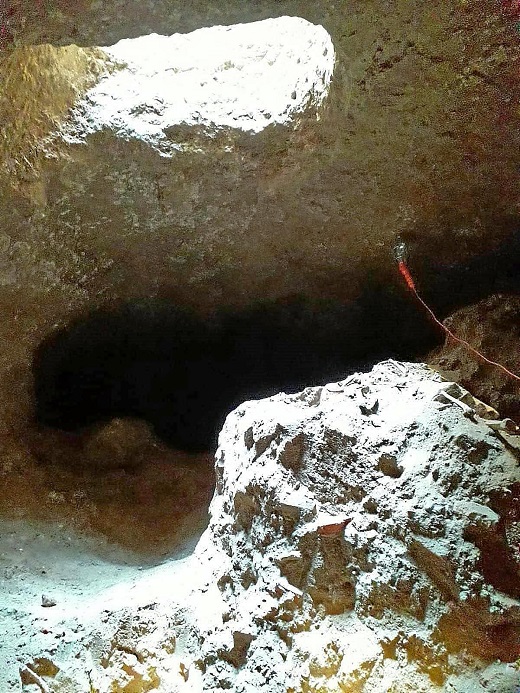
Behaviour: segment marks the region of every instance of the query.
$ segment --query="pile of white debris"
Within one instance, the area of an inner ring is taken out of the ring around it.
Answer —
[[[264,691],[362,691],[378,693],[433,690],[510,692],[520,689],[520,670],[514,665],[520,656],[520,437],[512,420],[498,420],[497,413],[423,365],[386,361],[367,374],[355,374],[340,382],[242,405],[229,416],[221,434],[217,460],[217,488],[211,507],[211,524],[199,546],[198,555],[212,575],[206,591],[197,599],[199,656],[202,690]]]
[[[34,650],[42,637],[50,644],[31,656],[17,649],[24,690],[130,693],[219,691],[285,693],[397,693],[441,690],[462,693],[511,693],[520,689],[520,437],[514,424],[423,365],[386,361],[367,374],[354,374],[341,382],[243,404],[226,419],[216,457],[217,481],[209,525],[192,556],[140,571],[105,594],[82,598],[83,616],[58,614],[59,604],[22,626]]]

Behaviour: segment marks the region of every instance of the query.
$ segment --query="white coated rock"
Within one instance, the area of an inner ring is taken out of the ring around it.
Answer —
[[[520,654],[520,574],[517,548],[508,544],[504,526],[518,526],[520,467],[515,453],[505,447],[494,429],[475,414],[476,401],[467,393],[424,366],[387,361],[376,366],[371,373],[354,375],[339,383],[244,404],[229,416],[222,431],[217,456],[217,490],[211,505],[211,523],[198,548],[203,563],[210,557],[222,601],[222,615],[198,621],[203,690],[265,691],[356,691],[449,690],[458,691],[481,690],[489,663],[520,684],[520,674],[513,664]]]

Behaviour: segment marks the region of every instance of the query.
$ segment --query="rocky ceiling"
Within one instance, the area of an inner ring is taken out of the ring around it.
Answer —
[[[58,327],[124,301],[171,301],[201,313],[224,308],[243,309],[267,301],[334,301],[331,322],[339,305],[352,307],[347,338],[354,350],[343,355],[339,367],[387,356],[415,357],[440,340],[399,276],[392,251],[399,239],[406,243],[409,264],[424,295],[443,318],[453,309],[500,291],[517,291],[519,178],[518,73],[520,53],[514,3],[488,1],[386,2],[382,0],[342,2],[166,2],[12,1],[2,12],[0,186],[0,291],[2,354],[0,369],[3,385],[0,418],[1,433],[10,437],[33,416],[31,363],[36,349]],[[222,127],[209,131],[195,127],[181,127],[169,135],[180,146],[173,156],[163,157],[145,139],[120,137],[116,127],[105,127],[80,143],[57,136],[79,102],[111,68],[101,47],[154,32],[166,35],[289,15],[324,27],[332,39],[336,61],[329,95],[317,113],[311,109],[286,126],[273,124],[258,134]],[[311,347],[316,322],[306,325]]]

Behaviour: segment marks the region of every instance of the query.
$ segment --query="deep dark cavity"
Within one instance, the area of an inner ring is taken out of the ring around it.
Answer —
[[[309,385],[315,385],[344,378],[350,372],[369,367],[381,359],[390,357],[410,359],[425,353],[443,338],[405,293],[374,285],[359,303],[347,305],[331,301],[311,302],[300,299],[258,305],[242,311],[223,311],[205,319],[165,301],[147,300],[125,304],[115,309],[97,311],[52,334],[40,346],[34,358],[35,413],[38,424],[68,431],[78,431],[92,424],[123,416],[139,417],[149,422],[159,437],[173,447],[192,452],[208,450],[214,447],[218,432],[227,414],[242,401],[267,396],[280,391],[295,392]]]
[[[484,226],[501,237],[501,241],[489,248],[475,250],[468,261],[449,264],[438,259],[438,255],[442,255],[441,241],[448,249],[456,242],[467,245],[471,244],[471,238],[462,240],[460,232],[452,232],[452,239],[448,230],[441,239],[431,241],[422,237],[418,239],[408,237],[404,234],[409,251],[408,264],[418,282],[418,287],[422,295],[442,319],[461,307],[478,302],[495,293],[520,294],[520,220],[517,216],[488,220]]]
[[[207,319],[162,300],[146,299],[91,313],[50,335],[38,348],[33,365],[35,388],[35,417],[38,424],[74,432],[117,416],[139,417],[149,422],[159,437],[172,447],[196,453],[214,448],[217,434],[227,414],[243,400],[263,397],[280,391],[295,392],[307,386],[341,379],[355,370],[365,370],[384,358],[418,359],[443,341],[444,336],[407,289],[395,268],[393,285],[378,277],[365,276],[365,291],[357,301],[347,304],[333,300],[313,301],[300,297],[258,304],[243,310],[223,310]],[[520,293],[520,229],[518,217],[495,220],[503,241],[466,262],[448,265],[437,260],[439,238],[431,240],[406,237],[408,264],[421,294],[441,320],[458,307],[480,300],[496,292]]]

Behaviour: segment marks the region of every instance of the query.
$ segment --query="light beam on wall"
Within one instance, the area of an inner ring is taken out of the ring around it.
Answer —
[[[117,65],[117,69],[106,75],[88,93],[84,102],[76,110],[69,135],[88,134],[107,127],[127,139],[137,138],[146,141],[166,155],[176,148],[168,138],[167,129],[181,124],[202,126],[210,130],[224,127],[259,132],[271,124],[289,124],[297,119],[298,114],[314,111],[318,118],[320,107],[327,94],[334,66],[334,50],[331,38],[324,28],[297,17],[283,17],[246,24],[203,28],[187,34],[175,34],[171,36],[150,35],[124,40],[103,49]]]

